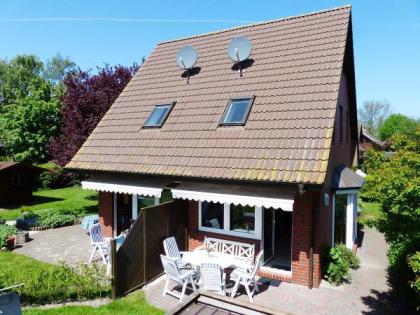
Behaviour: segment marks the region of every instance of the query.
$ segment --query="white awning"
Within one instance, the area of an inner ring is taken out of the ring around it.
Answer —
[[[92,190],[107,192],[130,194],[134,194],[148,196],[156,197],[160,198],[162,190],[168,182],[167,180],[163,181],[156,180],[152,179],[120,179],[113,177],[98,176],[94,176],[88,180],[82,182],[82,188]]]
[[[207,184],[209,183],[183,183],[172,189],[172,194],[174,198],[201,201],[238,204],[251,206],[280,209],[287,211],[293,211],[294,196],[297,189],[288,189],[280,187],[269,187],[249,185]]]

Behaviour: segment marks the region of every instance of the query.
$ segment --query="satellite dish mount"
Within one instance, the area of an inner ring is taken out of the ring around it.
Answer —
[[[252,47],[250,40],[246,37],[237,37],[233,39],[232,39],[229,45],[228,50],[229,57],[238,65],[238,71],[240,75],[241,78],[242,76],[242,65],[243,61],[247,60],[249,57],[251,53]]]
[[[176,56],[176,62],[178,66],[182,69],[186,71],[187,75],[187,85],[189,82],[189,78],[191,73],[191,69],[193,68],[197,61],[198,57],[197,51],[191,46],[188,45],[181,48],[178,52]]]

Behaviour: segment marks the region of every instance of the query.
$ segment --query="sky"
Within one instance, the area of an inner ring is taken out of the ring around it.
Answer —
[[[36,54],[44,61],[57,53],[70,58],[82,69],[94,69],[105,64],[115,64],[130,65],[134,62],[140,63],[143,56],[147,57],[158,42],[223,29],[250,23],[280,18],[351,4],[354,40],[357,103],[360,108],[365,101],[376,100],[389,102],[393,112],[420,118],[420,0],[360,0],[356,1],[326,0],[211,0],[204,1],[182,0],[173,1],[104,0],[0,0],[0,59],[9,59],[19,54]]]

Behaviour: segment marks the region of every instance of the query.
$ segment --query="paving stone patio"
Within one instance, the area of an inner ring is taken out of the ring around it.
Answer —
[[[89,236],[84,229],[77,225],[76,226],[72,226],[37,232],[30,232],[30,236],[31,240],[23,245],[23,246],[14,250],[15,252],[23,254],[45,262],[56,264],[62,261],[66,262],[68,264],[74,264],[78,262],[88,262],[92,249]]]
[[[359,248],[358,255],[361,260],[361,268],[352,272],[352,282],[338,287],[332,286],[323,281],[319,289],[310,289],[306,287],[260,278],[261,292],[254,297],[254,303],[286,313],[295,314],[316,314],[320,315],[327,314],[343,315],[360,314],[398,314],[392,308],[386,297],[389,290],[387,282],[387,259],[386,254],[387,246],[382,235],[375,230],[367,229],[364,235],[364,240],[361,248]],[[167,311],[174,308],[177,304],[178,300],[168,295],[161,297],[165,279],[161,278],[143,289],[149,302]],[[235,299],[247,301],[247,297],[243,293]]]

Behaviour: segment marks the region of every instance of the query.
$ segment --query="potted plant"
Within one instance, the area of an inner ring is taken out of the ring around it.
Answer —
[[[6,246],[9,250],[13,250],[15,248],[15,244],[16,236],[14,235],[12,235],[8,237],[6,241]]]

